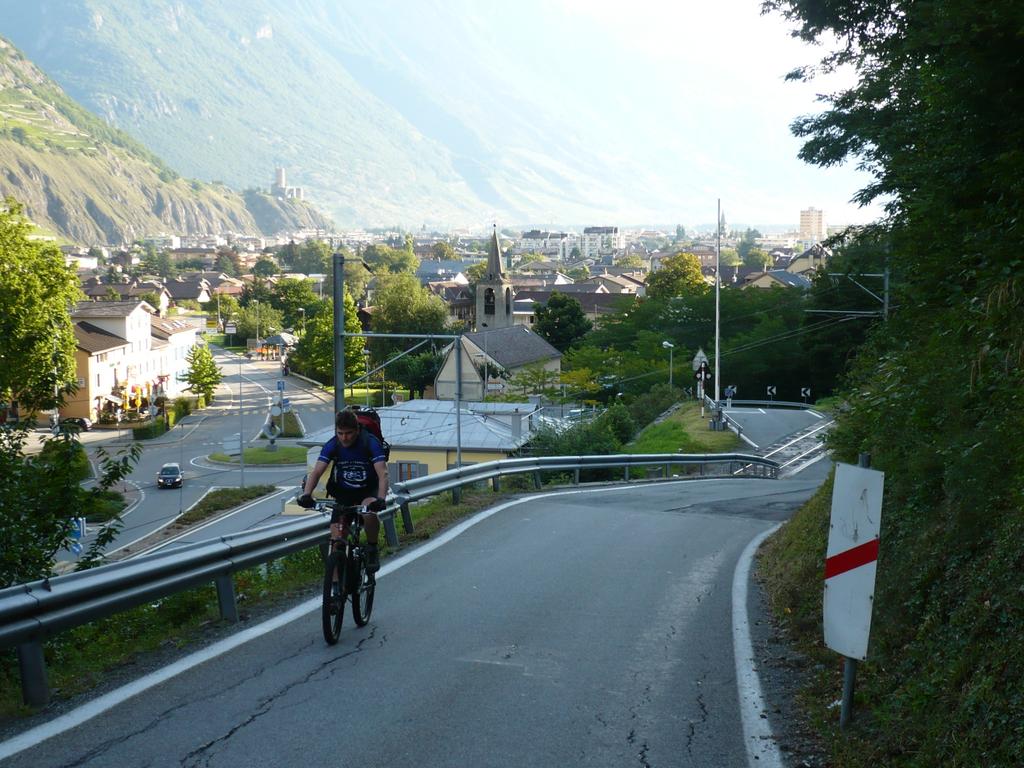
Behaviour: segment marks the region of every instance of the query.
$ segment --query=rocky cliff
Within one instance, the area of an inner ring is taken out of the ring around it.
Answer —
[[[23,204],[26,213],[42,230],[79,244],[119,244],[160,232],[184,234],[231,232],[266,235],[285,229],[329,227],[329,223],[312,207],[298,200],[280,200],[252,191],[244,196],[220,184],[184,180],[133,138],[109,126],[73,101],[10,43],[0,37],[0,197],[11,196]]]

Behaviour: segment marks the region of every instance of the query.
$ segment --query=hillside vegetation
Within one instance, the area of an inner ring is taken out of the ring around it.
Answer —
[[[823,63],[855,65],[860,82],[829,99],[824,114],[796,121],[795,132],[807,139],[801,155],[822,166],[857,157],[876,175],[860,199],[889,199],[887,220],[858,236],[861,272],[892,271],[893,310],[887,322],[878,324],[849,371],[832,445],[837,459],[855,464],[858,452],[868,451],[886,479],[870,658],[859,667],[855,726],[840,734],[834,707],[842,685],[835,654],[821,650],[821,581],[829,512],[830,486],[779,533],[767,550],[762,569],[780,613],[806,648],[824,663],[805,700],[833,749],[830,764],[840,766],[1019,766],[1024,752],[1024,548],[1021,544],[1024,527],[1024,281],[1021,245],[1024,199],[1024,91],[1007,85],[1024,79],[1024,6],[1005,0],[978,5],[958,0],[936,4],[841,1],[826,7],[804,0],[776,0],[768,4],[792,18],[806,39],[844,41]]]
[[[22,203],[28,216],[43,230],[78,243],[122,243],[163,231],[182,233],[233,232],[270,234],[285,228],[325,226],[326,220],[310,207],[295,201],[278,200],[251,191],[245,198],[222,184],[204,184],[182,178],[139,142],[107,124],[78,105],[9,43],[0,38],[0,166],[5,170],[0,179],[0,198],[10,195]]]

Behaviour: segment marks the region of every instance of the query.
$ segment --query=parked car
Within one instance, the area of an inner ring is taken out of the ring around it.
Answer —
[[[178,463],[167,463],[162,466],[157,476],[157,482],[158,488],[165,488],[182,487],[184,475]]]
[[[83,417],[68,417],[61,420],[60,423],[61,428],[67,428],[76,429],[82,431],[90,431],[92,427],[92,422],[90,419]]]

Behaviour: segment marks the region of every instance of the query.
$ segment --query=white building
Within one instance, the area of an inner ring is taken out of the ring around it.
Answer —
[[[585,228],[581,240],[580,248],[582,259],[600,259],[601,257],[614,255],[624,251],[626,245],[624,233],[617,227],[609,226]]]

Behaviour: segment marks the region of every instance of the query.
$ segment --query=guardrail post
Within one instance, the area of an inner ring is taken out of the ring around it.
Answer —
[[[492,489],[495,493],[500,492],[500,475],[495,475],[492,479]]]
[[[231,574],[223,574],[216,577],[215,581],[218,600],[221,618],[230,622],[237,622],[239,618],[233,579]]]
[[[624,481],[629,483],[630,479],[630,467],[628,464],[624,466]]]
[[[541,489],[542,487],[541,476],[540,471],[534,471],[533,475],[534,477],[534,481],[535,489]]]
[[[408,502],[403,502],[400,506],[402,517],[404,531],[408,534],[414,533],[414,527]]]
[[[390,514],[386,514],[383,519],[385,534],[385,536],[388,546],[393,548],[397,547],[399,542],[395,520],[393,512]]]
[[[17,651],[22,688],[23,699],[25,703],[31,706],[43,706],[50,702],[50,694],[44,655],[41,641],[34,640],[17,646]]]
[[[461,487],[457,487],[452,489],[452,503],[457,506],[461,500]]]
[[[574,475],[573,484],[575,485],[579,485],[580,481],[580,471],[577,467],[574,471]]]

